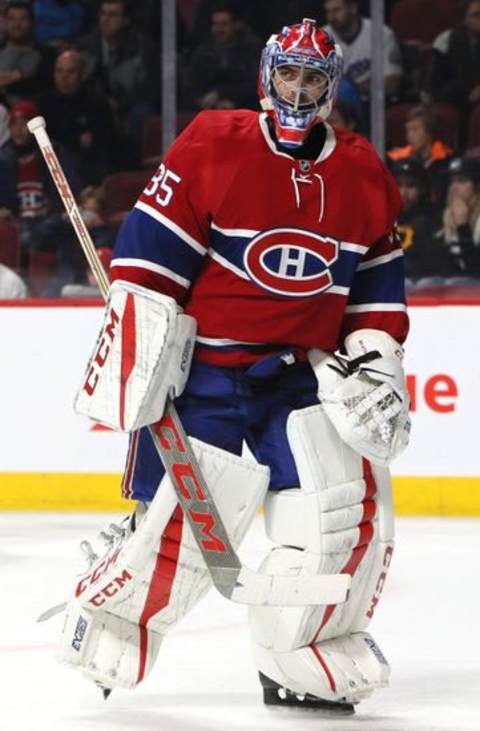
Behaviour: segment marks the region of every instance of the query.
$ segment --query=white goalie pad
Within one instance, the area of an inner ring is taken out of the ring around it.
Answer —
[[[329,357],[321,351],[311,350],[308,356],[318,382],[318,394],[325,411],[343,440],[359,453],[376,464],[386,466],[405,449],[409,440],[410,425],[409,414],[409,399],[402,366],[403,350],[395,340],[382,331],[365,329],[353,333],[346,338],[345,342],[348,358]]]
[[[345,697],[354,703],[388,681],[388,665],[370,636],[359,640],[359,632],[368,626],[383,588],[393,549],[393,517],[390,478],[387,470],[370,464],[342,440],[320,405],[292,412],[287,423],[287,434],[300,479],[300,488],[268,493],[265,504],[265,519],[268,537],[280,547],[273,549],[262,565],[262,570],[269,573],[308,571],[329,574],[345,573],[351,576],[350,594],[345,603],[310,607],[250,607],[249,615],[254,643],[254,653],[260,671],[281,685],[299,694],[309,693],[328,700],[339,700]],[[329,654],[333,653],[334,659],[329,663]]]
[[[301,696],[308,693],[318,698],[329,701],[343,701],[355,704],[367,698],[376,689],[388,686],[390,666],[370,634],[362,632],[349,634],[333,639],[303,647],[287,653],[272,653],[259,646],[255,647],[255,659],[262,672],[289,690]]]
[[[67,607],[65,624],[58,654],[62,661],[79,669],[89,678],[104,686],[133,688],[150,672],[159,650],[163,636],[195,605],[211,586],[211,578],[191,531],[179,507],[169,478],[165,475],[150,506],[135,532],[125,534],[78,580],[75,592]],[[239,545],[261,504],[268,486],[269,469],[191,438],[194,451],[234,547]],[[206,539],[210,535],[206,526]]]
[[[158,421],[163,415],[166,399],[179,396],[184,388],[189,374],[195,341],[196,325],[194,318],[183,314],[173,298],[131,283],[119,280],[112,283],[106,307],[104,321],[93,353],[88,364],[84,381],[73,404],[76,411],[114,429],[128,432]]]

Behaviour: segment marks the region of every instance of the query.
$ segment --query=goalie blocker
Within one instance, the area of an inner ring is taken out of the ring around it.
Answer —
[[[196,325],[194,318],[184,314],[173,298],[131,283],[118,280],[112,284],[107,302],[103,324],[87,368],[83,384],[73,404],[76,411],[114,429],[129,432],[158,421],[162,417],[167,397],[175,398],[181,394],[188,378],[195,343]]]
[[[372,329],[363,329],[352,333],[345,338],[346,357],[332,356],[318,350],[309,350],[308,357],[318,381],[318,394],[325,412],[343,440],[362,456],[381,466],[386,466],[407,447],[409,439],[410,426],[409,411],[409,398],[402,364],[403,348],[387,333]]]

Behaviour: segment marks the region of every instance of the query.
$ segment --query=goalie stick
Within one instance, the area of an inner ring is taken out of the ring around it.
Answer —
[[[243,565],[233,547],[209,489],[202,475],[196,458],[172,401],[168,399],[163,418],[148,428],[156,449],[172,482],[178,501],[182,507],[216,589],[229,600],[245,604],[277,606],[281,605],[336,604],[344,602],[347,598],[350,584],[350,576],[346,574],[287,576],[258,573]],[[102,296],[107,299],[110,283],[80,212],[46,130],[46,123],[43,117],[35,117],[28,122],[28,128],[36,139],[88,262],[97,280]]]

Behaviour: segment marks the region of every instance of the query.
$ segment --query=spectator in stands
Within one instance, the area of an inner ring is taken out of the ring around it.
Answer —
[[[194,50],[187,76],[187,90],[186,97],[193,101],[195,108],[210,109],[242,107],[257,108],[256,82],[262,43],[249,29],[241,25],[231,5],[227,3],[220,3],[212,9],[211,20],[210,37]]]
[[[63,212],[63,206],[33,137],[28,130],[27,122],[41,112],[31,100],[23,100],[14,104],[10,111],[10,128],[11,140],[5,144],[3,157],[0,161],[0,217],[18,221],[20,244],[22,257],[21,262],[23,268],[27,268],[29,249],[34,249],[55,251],[65,238],[71,234]],[[78,191],[79,185],[78,173],[70,160],[60,148],[57,153],[73,191]]]
[[[428,171],[430,178],[432,198],[436,201],[443,201],[445,194],[445,173],[449,162],[454,152],[447,144],[440,139],[439,128],[440,119],[438,115],[432,108],[425,105],[419,105],[411,109],[407,114],[405,125],[405,135],[408,145],[390,150],[387,154],[389,160],[393,162],[413,158],[420,162]]]
[[[33,32],[34,18],[31,6],[27,3],[19,1],[10,1],[7,6],[5,18],[6,26],[6,40],[0,51],[0,90],[6,97],[10,104],[33,93],[35,80],[40,70],[42,59],[42,54],[35,44],[33,38]]]
[[[101,294],[95,276],[85,260],[84,275],[83,281],[69,284],[62,287],[61,296],[68,298],[100,298]],[[97,251],[98,256],[105,270],[108,274],[112,257],[112,248],[100,247]]]
[[[68,236],[64,237],[56,252],[56,273],[50,280],[48,287],[42,294],[47,297],[67,296],[72,297],[97,297],[101,295],[95,285],[95,279],[89,272],[84,255],[73,229],[70,227]],[[116,235],[116,229],[107,225],[104,216],[104,200],[103,189],[99,186],[88,186],[78,195],[78,207],[98,253],[109,257],[106,267],[107,272]],[[102,259],[102,263],[106,264],[106,260]]]
[[[263,24],[262,31],[262,37],[268,38],[274,28],[280,30],[283,26],[298,23],[304,17],[316,19],[321,26],[325,21],[323,4],[317,0],[276,0],[275,2],[259,3],[254,0],[252,4],[255,12],[258,14],[260,7],[261,16]],[[257,28],[253,24],[252,27]]]
[[[9,117],[9,113],[7,107],[3,104],[0,103],[0,160],[2,156],[2,151],[7,142],[10,140]]]
[[[2,47],[6,39],[6,18],[7,0],[0,0],[0,48]]]
[[[83,181],[89,184],[98,183],[109,171],[114,150],[115,134],[113,114],[107,100],[94,90],[85,79],[85,59],[79,51],[71,49],[62,52],[57,58],[54,70],[54,87],[38,97],[38,102],[42,113],[46,119],[51,137],[65,148],[75,159]]]
[[[157,70],[159,65],[158,55],[151,40],[135,28],[131,21],[131,8],[128,0],[101,0],[97,26],[91,33],[78,41],[78,48],[84,51],[87,59],[87,73],[110,102],[118,125],[121,131],[134,142],[139,153],[143,130],[146,119],[153,113],[158,103],[159,95],[159,83]]]
[[[448,277],[447,284],[469,283],[480,280],[480,159],[465,157],[452,160],[449,167],[449,184],[447,196],[447,203],[443,213],[443,227],[439,232],[437,238],[442,245],[448,256]]]
[[[325,0],[324,4],[327,26],[326,26],[342,49],[344,57],[344,74],[356,84],[363,99],[368,100],[370,96],[371,56],[372,33],[370,19],[361,16],[359,10],[359,3],[355,0]],[[393,32],[388,26],[384,26],[384,67],[385,89],[387,97],[395,97],[399,92],[402,80],[402,67],[400,50],[397,41]]]
[[[328,118],[328,123],[335,127],[349,131],[358,131],[360,121],[358,111],[354,106],[341,100],[336,102]]]
[[[0,263],[0,300],[27,298],[27,286],[21,277],[11,269],[5,265]]]
[[[443,276],[447,270],[446,257],[442,257],[437,245],[433,238],[435,232],[439,226],[439,216],[431,202],[430,187],[428,173],[420,160],[412,158],[396,161],[392,166],[392,173],[397,183],[403,202],[403,207],[398,220],[398,232],[400,236],[404,253],[406,284],[411,290],[420,279],[426,277]]]
[[[78,0],[33,0],[33,9],[35,18],[34,35],[36,42],[43,45],[50,45],[62,51],[74,38],[80,35],[83,30],[84,16],[84,9],[82,3]]]
[[[96,248],[113,248],[115,241],[116,231],[107,224],[105,218],[105,201],[102,187],[98,186],[88,186],[79,194],[79,209],[86,224]]]
[[[462,115],[462,144],[464,139],[468,117],[472,106],[480,101],[480,0],[467,0],[464,6],[463,18],[461,23],[455,28],[443,32],[434,40],[429,82],[429,88],[433,98],[437,101],[455,104]]]
[[[408,111],[405,124],[405,136],[408,144],[404,147],[391,149],[387,154],[391,160],[396,161],[414,157],[426,167],[445,160],[453,155],[453,150],[439,138],[439,118],[433,109],[423,105],[419,105]]]
[[[285,25],[297,23],[304,17],[316,18],[320,24],[323,23],[323,16],[322,3],[317,0],[276,0],[272,2],[258,2],[258,0],[229,0],[229,5],[233,11],[239,23],[247,26],[265,42],[274,29],[279,31]],[[210,32],[212,11],[218,6],[219,0],[179,0],[179,6],[186,5],[188,9],[193,5],[197,6],[193,9],[193,24],[190,20],[190,26],[194,41],[194,45],[199,45]]]
[[[154,42],[158,49],[157,58],[159,57],[161,48],[163,19],[162,14],[162,3],[157,0],[142,0],[142,2],[131,3],[132,19],[133,23],[137,29],[147,36]],[[190,38],[191,32],[187,27],[185,21],[185,15],[182,11],[185,5],[181,0],[176,2],[176,46],[179,51],[187,51],[190,45]],[[196,5],[191,7],[190,13],[194,15],[196,11]],[[190,0],[187,0],[187,6],[191,5]],[[205,0],[199,0],[202,6]],[[189,8],[185,10],[189,15]]]
[[[354,84],[345,75],[341,80],[339,87],[338,95],[328,121],[334,126],[352,131],[363,132],[362,105],[358,90]]]

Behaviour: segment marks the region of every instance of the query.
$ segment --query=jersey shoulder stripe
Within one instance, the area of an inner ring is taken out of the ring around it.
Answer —
[[[205,248],[201,254],[182,238],[172,228],[157,220],[153,220],[141,210],[134,208],[128,216],[121,229],[116,243],[114,255],[118,267],[122,260],[127,260],[130,267],[143,267],[170,277],[184,286],[189,286],[200,270],[206,250]]]
[[[159,211],[159,210],[143,200],[138,200],[135,205],[135,209],[139,210],[151,217],[168,229],[179,238],[183,241],[195,251],[201,255],[205,253],[206,249],[205,245],[196,240],[177,224]]]

